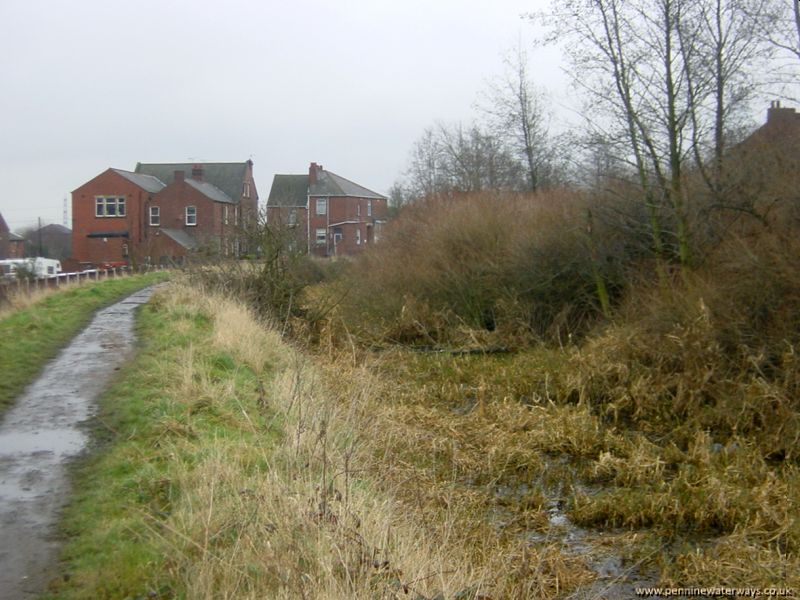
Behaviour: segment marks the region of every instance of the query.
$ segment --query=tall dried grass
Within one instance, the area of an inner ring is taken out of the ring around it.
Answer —
[[[615,293],[618,261],[607,255],[612,248],[593,244],[587,229],[588,200],[577,192],[554,191],[534,196],[513,196],[487,193],[455,198],[434,198],[411,206],[392,224],[383,240],[352,266],[331,293],[344,298],[338,313],[348,331],[366,342],[434,345],[442,343],[469,343],[471,336],[481,343],[518,344],[526,340],[545,338],[566,340],[570,335],[583,333],[601,311],[597,291],[598,277]]]
[[[388,487],[383,489],[369,477],[381,473],[371,465],[369,407],[374,401],[367,379],[347,399],[332,398],[315,367],[283,343],[278,332],[261,327],[251,311],[220,296],[200,296],[196,291],[178,287],[156,300],[160,310],[206,316],[212,324],[207,347],[189,346],[178,359],[178,365],[164,365],[164,380],[172,382],[165,391],[165,401],[182,407],[183,418],[172,417],[161,423],[163,435],[158,436],[162,456],[168,459],[169,519],[152,518],[152,534],[161,540],[172,576],[190,598],[347,598],[399,597],[407,593],[475,596],[481,581],[468,562],[460,560],[460,551],[431,537],[399,508]],[[221,368],[252,371],[253,398],[248,398],[217,371]],[[225,428],[208,438],[214,423],[225,423]],[[280,436],[268,434],[277,425]],[[267,372],[275,373],[274,380],[267,381]]]

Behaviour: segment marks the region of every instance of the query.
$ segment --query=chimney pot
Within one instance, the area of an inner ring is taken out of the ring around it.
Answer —
[[[204,171],[203,166],[199,164],[195,164],[192,168],[192,178],[199,181],[203,181]]]
[[[794,108],[788,107],[782,107],[779,100],[771,101],[767,116],[767,123],[775,125],[793,123],[797,121],[799,115],[797,115]]]

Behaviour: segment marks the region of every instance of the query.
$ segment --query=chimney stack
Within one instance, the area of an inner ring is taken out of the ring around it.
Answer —
[[[180,181],[184,181],[185,177],[185,174],[183,170],[176,170],[174,173],[174,180],[180,182]]]
[[[770,106],[768,110],[767,119],[767,123],[773,125],[783,125],[789,123],[795,123],[800,116],[796,113],[794,108],[782,107],[779,100],[770,101]]]
[[[318,182],[317,173],[320,170],[322,170],[322,165],[319,165],[315,162],[311,162],[309,169],[309,187],[314,185]]]
[[[200,164],[194,164],[192,168],[192,178],[198,181],[203,181],[204,171],[203,166]]]

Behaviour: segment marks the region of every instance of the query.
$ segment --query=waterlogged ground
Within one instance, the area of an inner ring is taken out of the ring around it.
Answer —
[[[86,446],[87,436],[80,425],[93,414],[96,398],[103,391],[112,375],[130,356],[134,340],[134,309],[149,299],[151,291],[147,288],[99,312],[88,327],[46,367],[40,377],[30,385],[5,416],[0,427],[0,600],[34,597],[42,592],[48,580],[54,576],[58,545],[53,527],[70,488],[65,469],[67,460],[79,454]]]

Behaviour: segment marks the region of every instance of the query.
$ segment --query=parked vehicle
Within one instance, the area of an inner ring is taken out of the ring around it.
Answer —
[[[34,258],[14,259],[8,259],[0,260],[0,272],[3,278],[9,279],[17,277],[24,274],[28,274],[35,278],[45,278],[54,277],[61,273],[62,269],[60,261],[41,257]]]

